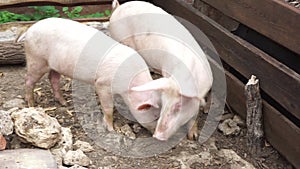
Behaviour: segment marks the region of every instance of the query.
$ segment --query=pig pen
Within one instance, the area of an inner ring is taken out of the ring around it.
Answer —
[[[263,150],[263,154],[259,157],[251,157],[248,150],[246,142],[246,130],[245,125],[239,120],[234,123],[238,123],[239,131],[225,136],[224,129],[220,129],[216,130],[211,138],[206,143],[201,144],[197,141],[190,141],[185,138],[178,144],[164,153],[156,155],[152,157],[136,158],[124,157],[105,150],[95,143],[95,141],[88,136],[82,125],[82,112],[76,112],[73,105],[72,87],[72,83],[71,79],[64,77],[61,82],[61,88],[65,99],[69,101],[67,106],[62,106],[57,102],[54,99],[48,78],[45,76],[37,84],[35,90],[35,99],[37,106],[47,109],[46,113],[52,117],[56,118],[62,127],[67,127],[71,129],[73,136],[73,142],[79,140],[88,142],[93,146],[94,150],[85,154],[90,158],[92,162],[87,168],[254,168],[293,168],[266,140]],[[17,107],[21,108],[26,107],[24,100],[24,79],[26,72],[26,68],[21,60],[19,65],[5,65],[1,64],[0,71],[0,110],[6,110]],[[138,124],[126,119],[115,110],[114,114],[115,128],[118,134],[134,139],[139,138],[151,137],[150,133]],[[34,146],[16,141],[17,138],[16,133],[5,137],[8,143],[6,149],[23,148],[35,148]],[[230,111],[226,109],[224,114],[221,118],[220,124],[227,127],[229,131],[231,127],[227,125],[226,121],[230,120],[234,121],[238,118]],[[203,125],[203,123],[207,116],[202,110],[199,114],[199,130]],[[109,35],[107,28],[103,28],[103,24],[99,23],[95,26]],[[93,114],[93,117],[100,117],[101,110],[95,112],[88,112]],[[92,126],[95,122],[93,118],[84,122]],[[12,29],[8,27],[4,31]],[[96,105],[84,105],[87,107]],[[66,164],[65,167],[71,167]]]
[[[244,125],[239,126],[240,132],[231,136],[226,136],[219,130],[214,132],[213,136],[204,144],[194,141],[183,139],[178,145],[164,153],[152,157],[138,158],[132,158],[119,156],[107,151],[96,144],[92,139],[88,137],[79,120],[81,116],[75,112],[72,103],[71,80],[67,78],[63,78],[61,85],[64,97],[70,101],[68,106],[64,107],[54,100],[49,81],[46,75],[37,85],[35,91],[36,102],[38,107],[49,109],[46,113],[52,117],[56,118],[62,127],[70,127],[73,135],[73,142],[80,140],[89,142],[93,147],[95,151],[85,154],[91,159],[92,163],[88,168],[166,168],[231,168],[235,166],[241,167],[248,166],[241,159],[246,160],[257,168],[275,168],[284,169],[292,167],[281,155],[266,142],[263,149],[264,155],[259,158],[252,158],[248,153],[248,149],[246,143],[246,129]],[[0,110],[7,110],[16,106],[25,108],[25,104],[17,105],[11,102],[14,100],[24,100],[24,77],[27,69],[23,66],[0,66],[0,73],[1,74],[0,81],[1,82],[0,89]],[[115,111],[115,128],[121,135],[127,132],[132,133],[136,138],[151,137],[150,133],[139,125],[126,119]],[[6,149],[11,149],[16,147],[21,148],[32,148],[32,144],[26,144],[14,141],[18,137],[14,134],[6,137],[8,144]],[[242,159],[228,155],[220,156],[219,151],[223,149],[229,150],[237,153]],[[222,117],[221,123],[229,119],[233,119],[234,114],[227,112]],[[208,114],[200,113],[199,123],[202,125]],[[99,109],[95,114],[101,113]],[[90,125],[94,122],[91,118]]]

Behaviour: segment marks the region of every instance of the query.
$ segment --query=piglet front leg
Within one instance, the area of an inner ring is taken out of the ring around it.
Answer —
[[[103,113],[103,124],[105,128],[109,131],[113,131],[114,130],[113,125],[113,99],[111,91],[111,88],[104,84],[99,81],[96,81],[95,88],[96,88],[96,92],[99,98]]]
[[[187,125],[189,126],[187,126],[189,130],[188,132],[188,136],[187,134],[189,140],[197,140],[198,138],[198,122],[196,118],[195,119],[191,119],[188,123]]]

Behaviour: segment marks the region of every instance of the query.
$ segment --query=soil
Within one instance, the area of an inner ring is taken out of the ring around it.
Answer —
[[[156,155],[152,157],[139,158],[127,157],[123,157],[115,154],[100,147],[92,138],[87,135],[80,122],[82,116],[74,110],[71,84],[71,80],[67,78],[62,78],[61,85],[64,97],[69,101],[68,106],[62,106],[54,100],[49,82],[47,76],[45,76],[36,84],[35,97],[36,105],[45,108],[50,108],[47,112],[50,116],[55,117],[63,127],[70,127],[72,131],[74,142],[77,140],[86,141],[92,144],[95,149],[92,153],[86,153],[93,163],[89,168],[230,168],[226,161],[222,161],[222,159],[215,157],[207,164],[205,164],[195,161],[190,161],[185,163],[184,159],[196,156],[207,149],[206,144],[201,144],[196,141],[190,141],[185,138],[178,144],[169,150],[161,154]],[[266,143],[260,156],[261,157],[251,157],[247,149],[245,134],[245,127],[242,127],[241,133],[237,136],[224,136],[220,131],[216,130],[212,137],[215,140],[215,144],[218,149],[232,149],[241,157],[252,164],[257,168],[284,169],[289,168],[293,168],[279,153]],[[0,110],[3,109],[3,104],[7,101],[17,98],[24,99],[24,79],[26,72],[26,67],[22,65],[17,66],[4,66],[0,67]],[[123,118],[117,113],[115,113],[115,122],[117,126],[122,126],[127,123],[132,128],[135,123]],[[142,128],[136,132],[136,137],[151,137],[151,133]],[[207,115],[203,113],[200,113],[199,123],[203,122]],[[85,122],[85,124],[93,125],[94,120]],[[8,149],[12,146],[11,140],[8,140]],[[98,111],[92,113],[97,114],[102,111]],[[24,147],[28,147],[28,145],[21,145]]]

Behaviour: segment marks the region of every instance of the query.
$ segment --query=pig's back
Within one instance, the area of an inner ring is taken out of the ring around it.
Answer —
[[[50,68],[67,76],[72,77],[76,63],[89,41],[98,31],[95,29],[74,21],[58,18],[50,18],[48,19],[42,20],[31,26],[26,33],[25,42],[25,51],[30,54],[26,56],[28,61],[32,61],[38,60],[42,58],[47,60],[48,64]]]

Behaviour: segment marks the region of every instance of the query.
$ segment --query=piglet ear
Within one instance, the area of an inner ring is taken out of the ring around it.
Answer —
[[[142,110],[146,110],[151,108],[152,107],[159,108],[159,105],[156,103],[146,102],[142,104],[137,107],[137,110],[141,111]]]
[[[160,78],[155,80],[154,80],[147,83],[146,84],[134,87],[131,88],[132,91],[141,91],[139,92],[148,91],[153,91],[162,90],[168,88],[170,86],[169,81],[169,79],[167,78]]]
[[[206,104],[206,102],[204,98],[201,98],[199,97],[195,94],[185,94],[181,93],[182,96],[194,99],[198,100],[200,104],[200,106],[205,106]]]

